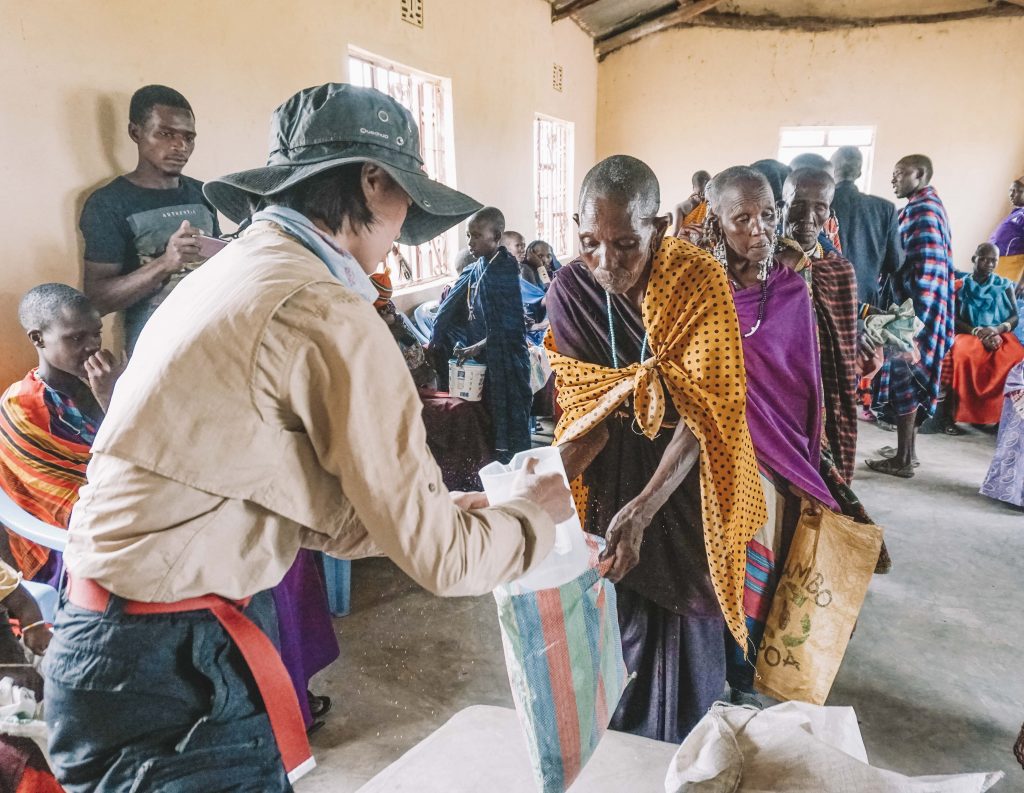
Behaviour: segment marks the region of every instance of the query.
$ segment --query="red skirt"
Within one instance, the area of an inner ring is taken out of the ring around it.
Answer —
[[[953,386],[958,398],[956,421],[975,424],[997,424],[1000,419],[1005,381],[1010,370],[1024,358],[1024,348],[1013,333],[1004,333],[1002,337],[1003,345],[993,353],[985,350],[980,339],[970,334],[957,334],[953,348]]]

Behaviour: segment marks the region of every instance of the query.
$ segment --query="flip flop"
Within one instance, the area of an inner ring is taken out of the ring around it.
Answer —
[[[311,714],[314,719],[318,719],[328,713],[332,707],[332,702],[330,697],[316,695],[307,690],[307,698]]]
[[[892,459],[896,457],[898,453],[897,447],[888,446],[884,446],[875,451],[882,459]],[[916,455],[912,459],[912,464],[914,468],[920,467],[920,462]]]
[[[892,460],[886,459],[876,460],[868,459],[866,464],[870,469],[880,473],[906,479],[914,478],[915,473],[912,465],[904,468],[898,467]]]

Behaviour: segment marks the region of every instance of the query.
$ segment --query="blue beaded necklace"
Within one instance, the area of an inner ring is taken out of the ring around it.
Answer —
[[[611,348],[613,368],[618,369],[619,365],[616,340],[615,327],[613,319],[611,299],[610,293],[606,292],[606,303],[608,326]],[[648,334],[646,331],[643,340],[640,358],[641,364],[645,359],[648,346]]]

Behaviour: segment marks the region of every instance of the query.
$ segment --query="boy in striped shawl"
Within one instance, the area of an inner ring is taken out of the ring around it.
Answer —
[[[101,347],[101,317],[84,294],[65,284],[49,283],[32,288],[19,304],[19,320],[38,353],[38,366],[8,388],[0,399],[0,486],[23,509],[48,524],[66,527],[89,461],[91,445],[125,362]],[[51,582],[58,574],[55,556],[50,550],[7,530],[8,559],[28,578]]]
[[[923,155],[910,155],[901,159],[894,168],[892,183],[896,195],[909,201],[899,213],[900,234],[906,256],[905,267],[916,314],[925,325],[916,338],[917,353],[912,360],[904,353],[889,353],[876,382],[874,406],[882,418],[897,425],[898,449],[880,449],[881,459],[867,460],[868,467],[881,473],[906,478],[913,477],[916,458],[914,444],[917,426],[935,411],[939,393],[942,362],[954,338],[954,271],[949,223],[943,204],[934,188],[929,185],[934,171],[930,159]]]

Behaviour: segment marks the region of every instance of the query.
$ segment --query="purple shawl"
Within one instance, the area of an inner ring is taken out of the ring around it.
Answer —
[[[988,240],[996,246],[1001,256],[1024,254],[1024,208],[1015,208],[999,225]]]
[[[839,508],[819,473],[822,403],[821,375],[815,316],[805,281],[797,272],[777,264],[768,275],[767,298],[762,324],[755,334],[743,339],[744,359],[747,376],[747,419],[758,462],[834,510]],[[733,293],[742,333],[747,333],[756,322],[762,289],[760,284]]]

